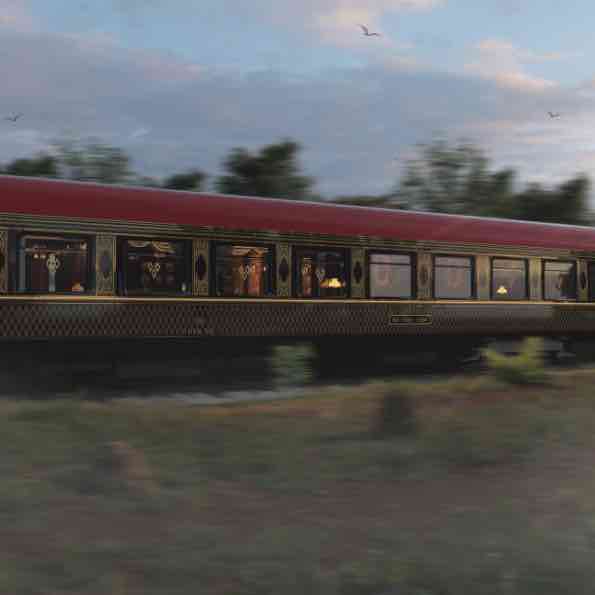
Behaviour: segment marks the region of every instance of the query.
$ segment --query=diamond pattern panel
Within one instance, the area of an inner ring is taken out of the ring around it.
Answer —
[[[15,301],[0,302],[0,339],[30,338],[117,337],[286,336],[413,335],[440,335],[524,333],[578,333],[595,331],[595,304],[582,306],[543,304],[431,304],[279,302],[185,302],[164,303],[120,302],[49,303]]]

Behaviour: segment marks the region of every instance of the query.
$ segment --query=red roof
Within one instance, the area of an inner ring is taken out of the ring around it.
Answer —
[[[265,230],[347,236],[365,236],[399,240],[438,241],[458,243],[481,243],[589,251],[595,251],[595,229],[580,227],[385,209],[200,193],[31,178],[0,176],[0,214],[8,213],[88,219],[99,219],[214,227],[241,230]]]

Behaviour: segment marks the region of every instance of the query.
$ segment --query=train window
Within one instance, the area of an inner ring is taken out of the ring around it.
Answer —
[[[473,257],[437,256],[434,259],[434,297],[444,299],[467,299],[473,297]]]
[[[571,261],[543,261],[543,268],[544,300],[573,300],[577,298],[576,269],[576,263]]]
[[[589,262],[588,267],[588,279],[589,297],[589,301],[595,301],[595,262]]]
[[[189,243],[185,241],[171,241],[159,239],[125,239],[120,241],[120,260],[119,285],[124,294],[185,294],[191,292],[190,254]]]
[[[348,293],[347,268],[347,259],[346,252],[342,250],[337,250],[302,248],[294,249],[297,275],[296,291],[297,297],[330,298],[336,298],[347,297]]]
[[[223,244],[215,246],[215,290],[217,296],[234,297],[264,297],[273,295],[274,291],[273,277],[274,278],[273,251],[272,247],[262,246],[252,246]]]
[[[18,277],[19,291],[37,293],[73,293],[77,294],[88,292],[90,288],[90,243],[88,239],[63,236],[59,235],[25,235],[20,238],[18,256],[19,265]]]
[[[390,254],[372,253],[369,260],[370,282],[370,298],[413,298],[413,265],[411,255],[403,254]]]
[[[527,298],[527,261],[522,259],[500,258],[494,258],[492,261],[492,285],[491,289],[492,299],[497,300],[521,300]]]

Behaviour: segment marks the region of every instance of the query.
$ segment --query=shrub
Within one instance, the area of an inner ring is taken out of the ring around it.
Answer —
[[[312,362],[315,356],[315,352],[314,347],[310,344],[300,344],[296,345],[278,345],[274,347],[270,360],[274,381],[277,386],[297,386],[305,384],[311,381],[313,376],[312,367]]]
[[[497,379],[508,383],[520,385],[537,384],[544,384],[547,380],[547,374],[544,367],[543,354],[543,339],[536,337],[530,337],[525,340],[519,354],[515,356],[509,356],[503,355],[491,349],[486,349],[482,352],[487,362],[488,367],[491,372]]]

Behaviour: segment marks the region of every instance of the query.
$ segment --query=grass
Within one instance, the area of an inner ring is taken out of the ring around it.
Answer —
[[[425,383],[374,382],[359,387],[310,389],[302,399],[199,407],[181,403],[110,401],[0,401],[0,426],[3,444],[0,454],[0,593],[262,593],[362,595],[397,592],[407,594],[588,593],[595,578],[592,562],[595,545],[595,475],[591,462],[595,439],[595,370],[549,371],[550,387],[537,384],[514,385],[493,374]]]

